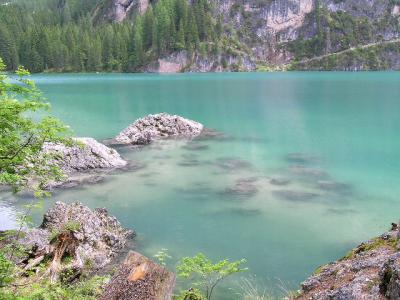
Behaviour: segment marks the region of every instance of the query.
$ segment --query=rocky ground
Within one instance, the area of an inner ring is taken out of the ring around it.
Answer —
[[[351,251],[343,258],[337,261],[318,268],[312,276],[302,283],[301,292],[295,299],[302,300],[308,299],[317,300],[370,300],[389,299],[391,300],[400,299],[400,259],[399,236],[399,229],[397,225],[393,224],[392,230],[382,235],[367,242],[361,244]]]

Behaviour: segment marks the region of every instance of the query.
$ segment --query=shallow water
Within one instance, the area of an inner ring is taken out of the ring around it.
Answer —
[[[177,258],[202,252],[214,259],[230,258],[235,259],[246,258],[250,276],[263,285],[269,285],[277,294],[282,284],[288,289],[295,288],[317,267],[342,256],[357,243],[384,231],[391,222],[399,219],[400,197],[399,175],[400,167],[400,73],[278,73],[230,74],[128,75],[122,74],[38,75],[33,77],[52,103],[54,113],[73,128],[77,136],[91,136],[101,140],[112,137],[136,119],[150,113],[167,112],[181,115],[198,121],[225,134],[224,138],[192,142],[180,140],[162,141],[141,149],[121,148],[122,156],[143,167],[133,171],[114,173],[101,183],[57,192],[41,211],[36,211],[36,222],[52,200],[80,201],[92,207],[106,206],[126,226],[137,230],[137,249],[150,257],[162,248],[168,248],[174,259],[169,264],[173,266]],[[13,227],[14,206],[22,205],[28,198],[13,199],[2,193],[0,228]],[[238,277],[220,290],[219,299],[239,297]]]

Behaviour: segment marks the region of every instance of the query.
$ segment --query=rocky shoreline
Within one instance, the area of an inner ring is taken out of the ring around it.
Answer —
[[[391,230],[377,237],[366,242],[362,243],[352,250],[343,258],[318,268],[312,276],[302,283],[300,294],[294,299],[303,300],[361,300],[365,299],[378,300],[395,300],[400,299],[400,245],[399,241],[400,233],[398,224],[392,224]]]
[[[24,272],[32,272],[41,278],[48,278],[53,281],[74,282],[82,277],[87,278],[104,269],[122,255],[123,251],[129,250],[128,254],[118,268],[117,272],[102,286],[102,296],[98,299],[145,300],[172,299],[176,276],[171,271],[127,247],[128,241],[134,237],[134,232],[123,228],[117,219],[109,214],[105,208],[91,210],[80,203],[69,204],[58,202],[44,215],[42,224],[37,228],[24,231],[18,239],[10,238],[5,243],[16,243],[22,248],[23,255],[18,255],[14,259]],[[400,233],[398,224],[392,224],[391,230],[352,249],[345,257],[318,268],[313,275],[301,284],[301,289],[296,296],[292,296],[286,299],[307,300],[361,300],[365,299],[388,300],[400,299]]]

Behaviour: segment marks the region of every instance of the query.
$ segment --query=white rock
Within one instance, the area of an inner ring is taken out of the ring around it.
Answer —
[[[176,115],[171,115],[164,113],[150,115],[136,121],[120,133],[115,139],[116,143],[121,144],[143,145],[148,144],[157,139],[168,137],[179,137],[192,138],[200,135],[204,127],[202,124]]]
[[[43,153],[52,153],[56,154],[55,163],[66,173],[80,172],[95,169],[100,169],[121,168],[127,165],[127,161],[123,160],[117,151],[102,144],[91,138],[74,138],[78,145],[70,146],[66,146],[62,144],[50,143],[43,144]]]

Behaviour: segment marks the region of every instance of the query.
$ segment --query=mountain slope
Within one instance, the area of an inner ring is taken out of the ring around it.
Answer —
[[[285,69],[316,70],[367,70],[400,68],[400,0],[212,0],[89,0],[85,1],[71,0],[0,0],[0,53],[11,70],[20,62],[34,71],[150,71],[154,72],[205,71],[240,71]]]

